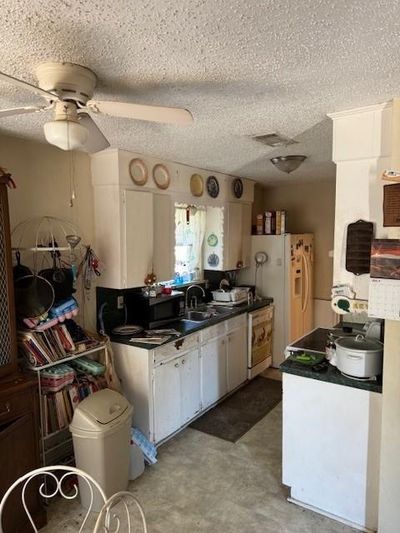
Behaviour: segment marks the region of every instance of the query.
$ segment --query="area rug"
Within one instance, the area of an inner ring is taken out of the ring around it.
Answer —
[[[189,427],[231,442],[235,442],[246,433],[282,400],[282,384],[279,380],[274,380],[258,376],[220,404],[215,407],[193,422]]]

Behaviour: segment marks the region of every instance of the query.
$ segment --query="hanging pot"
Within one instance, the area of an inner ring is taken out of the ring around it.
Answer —
[[[70,298],[75,291],[73,287],[74,276],[71,268],[62,268],[61,265],[57,265],[57,256],[59,259],[59,252],[52,252],[53,262],[53,268],[44,269],[39,272],[39,275],[45,279],[52,285],[54,292],[54,302],[57,303],[60,301]]]

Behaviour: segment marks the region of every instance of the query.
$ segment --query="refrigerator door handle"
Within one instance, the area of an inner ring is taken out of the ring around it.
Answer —
[[[309,288],[310,284],[309,275],[309,267],[307,258],[304,253],[303,255],[302,253],[302,260],[304,264],[304,273],[305,283],[306,291],[305,289],[304,299],[302,303],[302,312],[303,314],[307,310],[309,297]]]

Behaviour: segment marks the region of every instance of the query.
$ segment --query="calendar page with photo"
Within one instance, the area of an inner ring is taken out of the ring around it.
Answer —
[[[370,274],[369,293],[368,316],[375,318],[381,318],[395,320],[400,320],[400,240],[394,239],[377,239],[372,241],[371,251]]]

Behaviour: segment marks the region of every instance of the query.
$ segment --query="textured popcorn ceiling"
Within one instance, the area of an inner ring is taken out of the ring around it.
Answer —
[[[302,152],[310,158],[289,179],[326,179],[334,176],[335,169],[331,161],[331,125],[325,113],[384,101],[400,94],[399,40],[400,10],[397,0],[366,1],[326,0],[147,0],[87,0],[2,0],[0,7],[0,70],[34,83],[34,67],[44,61],[71,61],[90,67],[99,76],[98,98],[187,107],[193,112],[195,124],[186,128],[106,117],[96,117],[96,121],[108,138],[112,146],[150,154],[204,168],[250,177],[262,182],[281,181],[289,177],[273,168],[268,159],[273,155]],[[0,120],[0,132],[44,141],[42,126],[46,119],[45,115],[24,115]],[[0,104],[3,108],[42,102],[40,98],[22,90],[0,83]],[[285,149],[272,149],[251,140],[250,136],[273,132],[296,138],[300,142]]]

